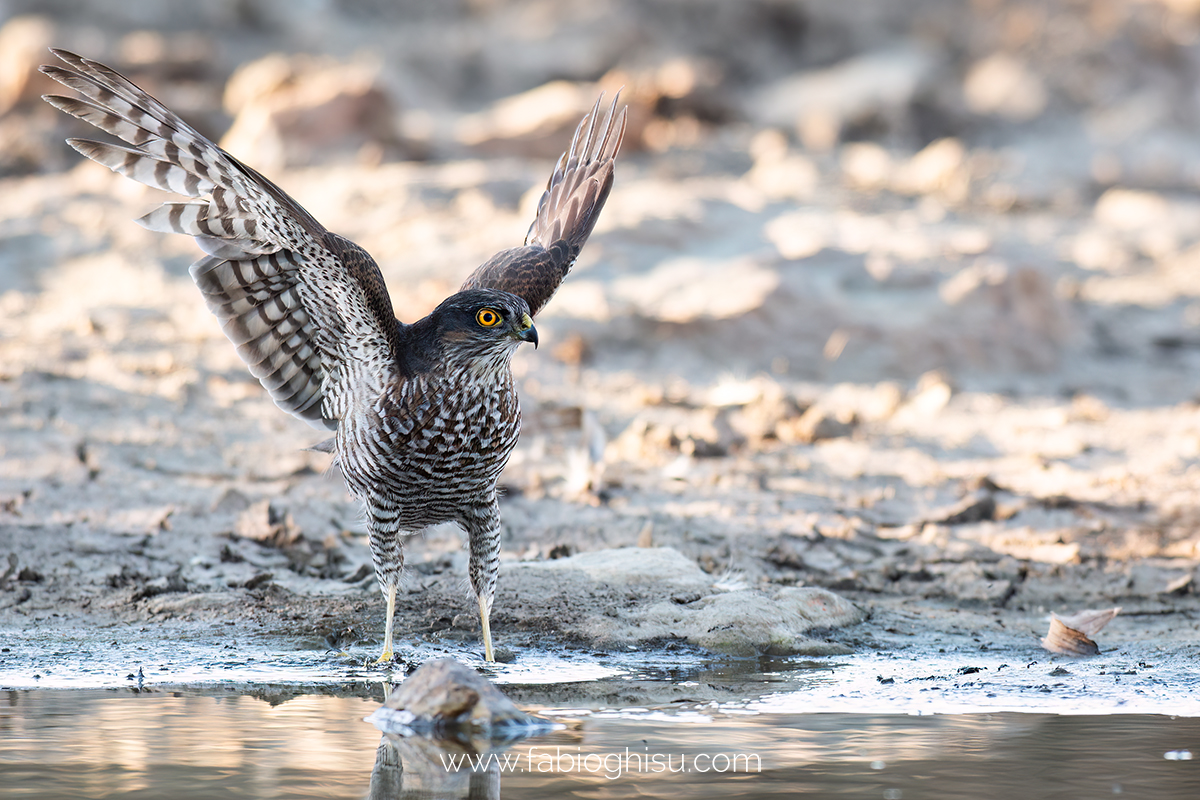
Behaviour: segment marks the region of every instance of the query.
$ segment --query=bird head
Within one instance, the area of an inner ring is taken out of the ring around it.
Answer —
[[[532,321],[526,301],[516,295],[492,289],[471,289],[456,293],[441,303],[431,315],[445,358],[449,361],[456,361],[474,370],[489,372],[495,369],[506,368],[516,347],[524,341],[538,345],[538,335]]]

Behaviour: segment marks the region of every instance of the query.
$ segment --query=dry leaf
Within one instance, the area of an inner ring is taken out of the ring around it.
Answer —
[[[1071,615],[1063,616],[1052,614],[1048,635],[1040,641],[1042,645],[1048,651],[1074,657],[1094,656],[1100,653],[1099,647],[1090,637],[1097,633],[1120,612],[1120,607],[1104,610],[1084,610]]]
[[[1192,586],[1193,580],[1193,575],[1189,573],[1178,577],[1168,582],[1162,593],[1173,594],[1183,595],[1188,593]]]
[[[1101,610],[1083,610],[1071,615],[1060,615],[1052,614],[1052,617],[1059,619],[1064,625],[1079,631],[1087,636],[1093,636],[1106,626],[1120,611],[1120,606],[1111,609]]]
[[[239,514],[235,526],[235,532],[239,537],[253,540],[265,545],[283,548],[295,543],[302,533],[295,524],[290,512],[281,512],[265,498],[251,505]]]
[[[171,504],[155,507],[124,509],[109,513],[105,521],[107,527],[117,533],[137,536],[154,535],[160,531],[170,530],[170,524],[169,517],[174,513],[175,509]]]

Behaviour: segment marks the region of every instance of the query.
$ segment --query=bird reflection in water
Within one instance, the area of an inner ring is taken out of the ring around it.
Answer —
[[[483,676],[451,659],[441,659],[426,663],[392,691],[384,705],[366,718],[383,732],[371,776],[369,797],[373,800],[401,798],[499,798],[502,761],[495,758],[517,742],[561,727],[521,711]]]
[[[478,767],[467,764],[456,769],[445,767],[442,759],[454,755],[486,757],[490,753],[502,752],[506,747],[476,751],[455,741],[429,739],[421,735],[407,736],[384,734],[378,748],[370,782],[369,800],[382,800],[444,798],[499,798],[501,781],[499,761],[477,761]]]

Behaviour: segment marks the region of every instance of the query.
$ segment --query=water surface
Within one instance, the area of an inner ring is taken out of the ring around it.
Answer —
[[[799,794],[863,798],[1069,798],[1082,797],[1189,798],[1200,796],[1200,754],[1200,719],[1151,714],[1089,715],[998,713],[950,714],[777,713],[717,705],[665,708],[539,709],[564,723],[563,729],[471,760],[468,748],[441,749],[427,742],[390,742],[362,718],[379,706],[370,686],[323,686],[324,694],[307,694],[297,687],[255,690],[256,697],[239,690],[12,690],[0,695],[0,784],[5,798],[221,798],[508,797],[512,798],[669,796],[676,797],[762,798]]]

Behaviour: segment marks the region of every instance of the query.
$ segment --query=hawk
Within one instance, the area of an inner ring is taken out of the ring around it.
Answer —
[[[623,140],[627,108],[618,109],[618,95],[603,115],[599,100],[581,122],[551,176],[523,245],[496,254],[472,273],[459,290],[424,318],[407,324],[396,319],[379,267],[365,250],[327,229],[273,182],[218,147],[121,74],[97,62],[60,49],[51,51],[69,67],[44,66],[41,71],[83,97],[45,96],[51,105],[129,143],[130,147],[81,139],[67,140],[81,154],[139,182],[195,199],[165,203],[137,221],[150,230],[192,235],[206,255],[190,267],[191,276],[244,363],[281,409],[335,435],[318,447],[333,453],[350,490],[363,504],[376,577],[387,606],[381,663],[391,662],[397,588],[404,561],[404,537],[439,523],[455,522],[468,534],[470,583],[478,604],[486,661],[495,661],[489,620],[497,583],[501,529],[496,483],[520,434],[520,408],[509,364],[518,345],[539,340],[533,320],[564,280],[592,231],[612,187],[615,161]]]

